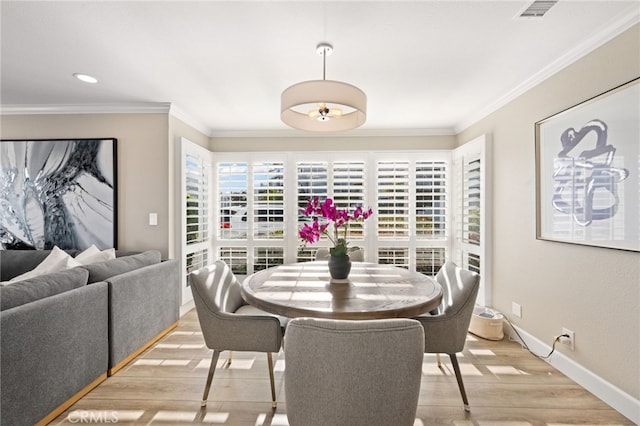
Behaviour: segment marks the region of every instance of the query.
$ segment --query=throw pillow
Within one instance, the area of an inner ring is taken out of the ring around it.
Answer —
[[[49,273],[56,272],[75,267],[80,265],[80,263],[76,261],[67,253],[56,246],[55,246],[47,257],[37,266],[33,270],[26,272],[11,279],[10,282],[16,282],[32,278]]]
[[[81,287],[87,284],[88,271],[79,267],[67,270],[53,273],[42,276],[35,277],[0,287],[0,310],[5,310],[51,296]]]
[[[75,259],[79,262],[83,262],[84,259],[90,258],[95,255],[100,253],[100,249],[99,249],[94,245],[96,244],[92,244],[92,245],[80,253],[75,256]]]
[[[87,249],[76,256],[75,259],[77,261],[82,265],[86,265],[94,263],[102,262],[116,258],[115,248],[112,248],[101,251],[94,245],[93,245]]]

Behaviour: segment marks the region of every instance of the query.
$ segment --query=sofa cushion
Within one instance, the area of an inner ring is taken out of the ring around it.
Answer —
[[[92,283],[106,280],[111,277],[117,275],[150,265],[160,263],[161,259],[161,255],[159,251],[155,250],[152,250],[129,256],[125,256],[103,262],[81,266],[90,272],[88,282]]]
[[[39,276],[72,268],[80,265],[80,263],[76,261],[67,253],[56,246],[50,251],[50,252],[46,258],[33,269],[17,276],[12,278],[11,282],[19,281],[32,278]]]
[[[10,285],[0,286],[0,310],[5,310],[44,298],[75,289],[83,286],[87,284],[89,272],[82,268],[75,268],[62,271],[56,272],[20,281],[9,284]]]

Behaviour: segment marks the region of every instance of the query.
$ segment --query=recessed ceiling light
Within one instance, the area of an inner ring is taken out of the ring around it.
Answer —
[[[78,73],[74,73],[73,76],[78,79],[84,82],[94,84],[98,82],[98,80],[96,78],[86,74]]]

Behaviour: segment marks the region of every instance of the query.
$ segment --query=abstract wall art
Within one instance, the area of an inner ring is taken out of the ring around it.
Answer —
[[[634,251],[640,251],[640,77],[541,121],[535,124],[536,145],[537,239],[547,240]]]
[[[84,249],[94,244],[101,249],[117,247],[117,195],[116,139],[25,140],[0,140],[0,249],[50,249],[56,246],[65,249]]]

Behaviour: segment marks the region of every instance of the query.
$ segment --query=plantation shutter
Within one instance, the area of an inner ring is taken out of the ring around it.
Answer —
[[[417,161],[415,168],[415,204],[416,234],[417,238],[434,239],[442,239],[446,238],[446,231],[448,210],[447,205],[447,166],[445,161]]]
[[[280,162],[254,162],[252,167],[253,183],[253,217],[248,217],[248,223],[252,222],[253,237],[257,239],[277,239],[282,240],[285,235],[285,209],[284,186],[284,163]]]
[[[246,211],[247,207],[248,171],[248,164],[245,162],[222,162],[217,164],[217,181],[218,222],[219,223],[218,234],[218,239],[242,239],[246,238],[247,232]]]
[[[192,299],[188,278],[189,273],[207,265],[211,259],[210,252],[212,247],[211,234],[211,169],[209,161],[209,152],[203,148],[183,138],[180,142],[181,156],[180,174],[181,178],[180,195],[182,202],[180,216],[182,232],[180,238],[182,249],[180,257],[181,271],[181,296],[183,304]]]
[[[465,160],[463,165],[462,200],[462,241],[471,244],[480,245],[480,239],[481,201],[480,197],[481,193],[481,182],[480,177],[481,161],[478,155]]]
[[[230,245],[231,241],[243,241],[247,235],[247,224],[246,220],[248,180],[248,164],[244,162],[219,162],[216,168],[217,195],[218,205],[218,239],[220,240],[218,248],[218,258],[226,263],[234,274],[247,275],[247,251],[246,247]]]
[[[186,186],[186,241],[187,245],[201,243],[209,239],[209,201],[208,168],[205,168],[202,158],[193,154],[187,153],[185,160]]]
[[[333,200],[338,209],[347,209],[351,211],[357,206],[367,207],[365,201],[366,182],[365,169],[365,163],[360,161],[333,161]],[[357,242],[349,246],[356,246],[358,241],[364,240],[364,230],[362,222],[354,222],[349,225],[347,236],[347,240]]]
[[[454,186],[455,202],[453,222],[454,226],[453,253],[452,259],[463,268],[479,273],[481,278],[478,303],[483,304],[488,303],[491,299],[491,271],[489,259],[490,247],[487,237],[490,233],[489,229],[490,225],[489,218],[490,195],[487,190],[490,186],[490,181],[488,161],[486,136],[482,135],[454,150]]]
[[[406,239],[409,235],[409,162],[391,162],[379,161],[377,165],[378,198],[377,221],[377,235],[381,238]]]
[[[300,214],[300,210],[304,209],[310,200],[316,197],[323,201],[328,195],[328,162],[324,161],[300,161],[296,163],[296,186],[297,208],[297,222],[296,230],[300,229],[304,223],[311,223],[311,219]],[[297,249],[296,261],[300,262],[305,261],[310,261],[315,259],[315,255],[319,245],[315,244],[306,246],[299,245]]]

